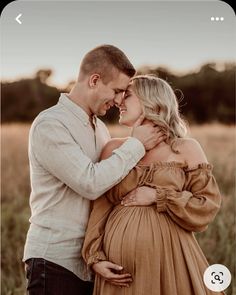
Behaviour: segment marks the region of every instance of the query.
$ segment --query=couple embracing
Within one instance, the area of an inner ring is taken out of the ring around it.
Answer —
[[[113,45],[102,45],[89,51],[82,60],[78,77],[70,93],[62,93],[56,105],[40,113],[31,126],[29,138],[29,152],[31,187],[30,205],[31,209],[30,226],[26,240],[23,260],[25,264],[27,283],[27,291],[29,295],[114,295],[118,294],[135,295],[191,295],[216,294],[207,289],[203,281],[203,273],[209,265],[194,236],[194,232],[203,232],[214,219],[221,205],[221,197],[212,170],[201,147],[197,141],[186,137],[186,126],[179,113],[177,99],[171,86],[164,80],[152,75],[135,75],[135,69],[122,51]],[[97,116],[104,116],[108,109],[114,106],[118,107],[120,111],[119,123],[133,128],[130,137],[111,139],[107,127]]]

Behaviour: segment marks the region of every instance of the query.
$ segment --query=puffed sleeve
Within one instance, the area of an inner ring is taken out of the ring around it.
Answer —
[[[109,216],[115,205],[119,204],[124,196],[131,191],[136,188],[138,184],[139,178],[142,172],[141,170],[136,167],[130,171],[129,176],[124,178],[120,183],[114,186],[101,197],[94,201],[87,228],[84,242],[82,250],[82,255],[87,264],[90,265],[99,261],[106,260],[106,256],[103,250],[103,240],[105,229],[106,223]]]
[[[186,169],[185,173],[186,175],[186,179],[183,191],[177,192],[168,188],[156,187],[157,195],[157,211],[166,213],[179,225],[185,229],[190,231],[199,232],[206,230],[209,223],[211,223],[215,217],[221,205],[222,200],[217,183],[212,173],[212,165],[207,163],[203,163],[192,169]]]
[[[106,197],[106,195],[104,195],[93,202],[93,207],[90,216],[86,232],[85,238],[82,249],[82,255],[85,261],[89,266],[99,261],[107,260],[105,254],[103,250],[103,237],[104,235],[106,222],[111,211],[112,211],[113,205]]]

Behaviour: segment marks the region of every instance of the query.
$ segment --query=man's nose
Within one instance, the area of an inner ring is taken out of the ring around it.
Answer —
[[[114,101],[115,105],[118,107],[122,104],[123,100],[123,95],[124,94],[120,93],[115,96]]]

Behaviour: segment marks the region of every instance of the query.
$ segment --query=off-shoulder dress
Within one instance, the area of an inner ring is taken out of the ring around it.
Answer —
[[[224,294],[223,292],[215,293],[206,288],[203,281],[203,273],[209,265],[193,233],[204,231],[213,220],[221,205],[221,198],[217,183],[212,173],[212,164],[203,163],[191,168],[182,163],[174,162],[158,162],[146,165],[136,165],[121,182],[113,187],[103,196],[94,202],[88,226],[82,253],[84,258],[89,265],[100,260],[108,260],[124,267],[124,272],[131,273],[133,280],[129,287],[120,288],[109,283],[100,276],[95,277],[94,295],[209,295]],[[156,189],[157,197],[157,203],[149,206],[143,206],[125,207],[120,204],[123,197],[132,190],[142,185],[147,185]]]

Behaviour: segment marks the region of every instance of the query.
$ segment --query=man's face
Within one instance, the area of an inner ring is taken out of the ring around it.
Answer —
[[[118,105],[122,102],[122,98],[124,93],[129,83],[130,79],[131,78],[126,75],[120,72],[116,71],[113,75],[113,79],[105,85],[101,78],[100,80],[99,78],[95,92],[90,104],[90,108],[92,113],[99,116],[104,116],[106,113],[114,104]]]

